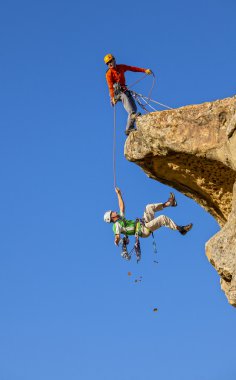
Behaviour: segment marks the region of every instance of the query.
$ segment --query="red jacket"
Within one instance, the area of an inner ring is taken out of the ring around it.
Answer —
[[[119,64],[114,68],[109,68],[106,73],[106,78],[111,98],[115,97],[114,96],[114,89],[113,87],[114,83],[120,83],[123,88],[126,88],[125,78],[124,74],[126,71],[139,72],[145,72],[146,70],[147,69],[137,67],[120,64]]]

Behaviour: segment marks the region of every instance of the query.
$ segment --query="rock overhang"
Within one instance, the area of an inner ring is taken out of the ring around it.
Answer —
[[[221,285],[230,303],[236,307],[236,197],[235,193],[236,171],[236,96],[233,97],[197,105],[191,105],[166,111],[158,111],[139,117],[137,121],[137,131],[131,133],[125,143],[125,154],[126,158],[140,166],[149,177],[174,188],[193,199],[203,207],[216,219],[223,229],[206,243],[206,253],[209,260],[216,269],[221,277]]]

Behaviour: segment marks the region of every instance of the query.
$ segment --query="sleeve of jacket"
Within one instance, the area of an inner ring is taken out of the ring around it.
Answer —
[[[106,73],[106,79],[108,86],[111,99],[112,98],[114,97],[114,90],[113,86],[114,82],[110,71],[108,70]]]
[[[145,68],[141,68],[133,66],[123,65],[122,66],[125,73],[125,71],[140,72],[145,72],[146,70]]]

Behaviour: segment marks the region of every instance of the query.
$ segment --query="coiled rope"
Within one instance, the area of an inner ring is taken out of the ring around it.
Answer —
[[[145,78],[146,78],[147,74],[144,74],[144,75],[130,85],[126,88],[128,90],[141,81]]]
[[[144,79],[149,75],[145,73],[142,77],[137,80],[127,87],[126,90],[130,90],[130,88],[131,88],[138,83]],[[156,83],[156,81],[155,74],[152,72],[153,79],[151,87],[149,91],[148,98],[150,98],[154,87]]]
[[[154,73],[152,72],[153,79],[151,87],[149,91],[148,96],[145,96],[134,91],[130,91],[134,97],[137,101],[137,102],[140,106],[143,109],[147,112],[149,112],[146,108],[146,106],[150,107],[153,111],[157,111],[157,109],[153,107],[150,103],[151,102],[160,105],[160,106],[169,109],[173,109],[167,105],[164,104],[151,99],[151,95],[154,87],[156,84],[156,78]],[[129,90],[135,85],[147,77],[148,74],[146,74],[140,78],[127,87],[127,90]],[[142,99],[142,102],[143,100],[145,104],[142,103],[140,99]]]
[[[131,92],[133,96],[136,100],[137,102],[140,106],[142,108],[147,112],[149,112],[146,108],[146,106],[149,106],[152,110],[157,111],[158,111],[157,109],[150,104],[150,102],[157,104],[163,107],[172,110],[170,109],[174,109],[173,108],[169,106],[162,103],[156,101],[152,99],[141,94],[139,94],[133,91],[131,91]],[[142,103],[140,99],[141,99],[146,103],[144,104]]]

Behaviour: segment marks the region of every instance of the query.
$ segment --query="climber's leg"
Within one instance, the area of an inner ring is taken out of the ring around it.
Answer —
[[[148,204],[145,209],[144,213],[143,218],[145,222],[146,223],[147,223],[154,219],[154,216],[155,212],[163,210],[163,204],[161,203],[158,203],[154,204]]]
[[[128,91],[121,93],[121,100],[126,111],[127,111],[128,115],[127,123],[126,127],[126,131],[134,129],[135,121],[135,116],[137,112],[137,107],[135,102],[130,92]]]
[[[161,215],[156,218],[146,223],[145,224],[146,227],[152,232],[158,229],[163,226],[167,227],[173,230],[179,230],[178,226],[176,224],[173,220],[168,217],[164,215]]]

